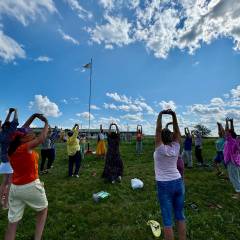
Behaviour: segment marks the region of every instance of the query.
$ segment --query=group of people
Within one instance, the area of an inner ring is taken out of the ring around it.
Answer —
[[[0,124],[0,131],[1,157],[0,172],[3,176],[3,180],[1,184],[0,195],[1,203],[4,208],[9,208],[8,213],[9,224],[5,236],[5,240],[11,240],[15,239],[17,226],[23,215],[26,204],[37,211],[35,236],[35,240],[41,239],[47,215],[48,207],[48,203],[43,184],[39,180],[39,174],[47,173],[52,168],[55,157],[55,142],[58,138],[60,132],[56,127],[51,131],[47,120],[42,114],[34,114],[18,129],[18,114],[16,109],[10,108],[5,121]],[[176,113],[171,110],[165,110],[160,112],[157,121],[155,137],[154,165],[158,199],[159,199],[164,228],[164,240],[174,240],[174,235],[172,217],[172,212],[174,212],[178,234],[178,240],[186,240],[186,226],[184,212],[184,198],[185,190],[183,172],[181,164],[181,155],[184,160],[185,165],[190,168],[193,168],[192,153],[192,140],[194,137],[195,143],[195,155],[199,165],[203,165],[202,150],[202,138],[199,132],[190,132],[188,128],[185,128],[185,137],[182,154],[180,154],[180,149],[181,135],[178,124]],[[240,197],[240,142],[234,129],[233,119],[226,119],[226,125],[225,130],[220,123],[217,123],[219,136],[216,142],[216,149],[215,166],[220,176],[221,171],[218,164],[223,163],[227,169],[229,178],[234,187],[237,194],[236,197]],[[120,152],[120,132],[117,124],[111,123],[107,135],[107,149],[104,140],[105,136],[101,125],[100,128],[96,153],[100,158],[105,157],[105,163],[102,178],[111,183],[120,182],[122,179],[124,167]],[[68,176],[79,178],[79,172],[84,155],[84,150],[81,146],[81,136],[79,139],[79,125],[75,124],[71,130],[67,132],[66,144],[68,157]],[[142,153],[142,141],[143,137],[142,126],[138,125],[136,135],[136,154]],[[37,137],[30,127],[35,118],[41,120],[44,125],[41,132]],[[170,115],[173,119],[164,128],[162,125],[162,119],[163,115]],[[38,162],[39,158],[38,154],[34,149],[41,145],[41,158],[40,171],[38,171]],[[169,130],[169,125],[173,125],[173,131]],[[45,169],[46,158],[49,160]]]

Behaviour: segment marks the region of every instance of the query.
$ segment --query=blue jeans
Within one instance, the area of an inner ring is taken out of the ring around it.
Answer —
[[[142,141],[137,141],[136,144],[136,150],[137,154],[143,153],[142,152]]]
[[[175,220],[180,221],[185,220],[184,211],[184,186],[183,181],[180,177],[179,179],[171,181],[157,181],[157,185],[158,197],[160,204],[161,212],[163,220],[163,223],[165,227],[171,227],[172,225],[172,209],[174,212]]]

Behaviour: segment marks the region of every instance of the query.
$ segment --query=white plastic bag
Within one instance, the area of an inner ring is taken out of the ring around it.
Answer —
[[[136,189],[140,189],[143,188],[144,184],[140,179],[134,178],[135,179],[131,179],[131,187],[134,189],[132,190]]]

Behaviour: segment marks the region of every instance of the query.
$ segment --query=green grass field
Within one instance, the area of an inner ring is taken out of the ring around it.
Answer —
[[[49,205],[49,213],[46,225],[43,239],[48,240],[73,240],[77,239],[88,240],[149,240],[154,239],[150,229],[146,224],[147,220],[154,219],[161,223],[160,208],[157,200],[155,183],[154,178],[153,157],[154,145],[153,139],[145,139],[144,144],[144,154],[138,158],[135,153],[135,142],[121,144],[121,155],[124,162],[124,175],[122,183],[111,184],[107,184],[101,179],[101,175],[104,164],[104,160],[95,159],[95,156],[87,156],[83,162],[79,179],[75,178],[67,178],[67,167],[68,159],[66,153],[66,146],[62,143],[57,145],[57,156],[51,173],[40,177],[45,184]],[[235,240],[240,239],[240,201],[232,199],[233,189],[229,181],[217,177],[215,172],[211,167],[207,168],[196,168],[185,171],[186,195],[186,205],[185,212],[187,224],[187,239],[192,240]],[[19,226],[16,239],[28,240],[33,236],[35,225],[35,213],[28,207],[25,211],[24,217]],[[203,154],[206,161],[211,163],[215,153],[214,140],[205,140]],[[92,198],[92,193],[104,190],[111,194],[110,198],[99,203],[95,203]],[[2,239],[7,225],[7,211],[0,210],[0,239]],[[139,178],[144,181],[144,189],[133,191],[130,186],[130,180],[135,177]],[[198,206],[198,211],[193,209],[189,206],[192,202]],[[219,207],[208,207],[213,204],[219,204]],[[96,171],[96,176],[91,175]]]

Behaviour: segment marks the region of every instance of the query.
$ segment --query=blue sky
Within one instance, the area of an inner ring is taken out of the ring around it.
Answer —
[[[18,1],[9,0],[0,2],[0,72],[1,84],[0,107],[0,120],[5,118],[7,107],[18,107],[21,123],[34,112],[41,112],[48,116],[50,124],[62,127],[70,127],[77,121],[87,128],[88,120],[89,70],[83,71],[82,66],[93,58],[92,119],[92,127],[97,127],[102,123],[106,128],[111,121],[118,123],[122,129],[126,129],[127,123],[132,130],[138,124],[142,124],[146,133],[153,133],[158,112],[165,108],[171,107],[177,111],[181,128],[201,123],[216,131],[216,121],[223,121],[226,116],[234,117],[239,129],[240,111],[240,50],[240,2],[235,0],[224,1],[220,0],[205,1],[183,0],[174,1],[160,0],[54,0],[37,1],[23,0],[21,5]]]

